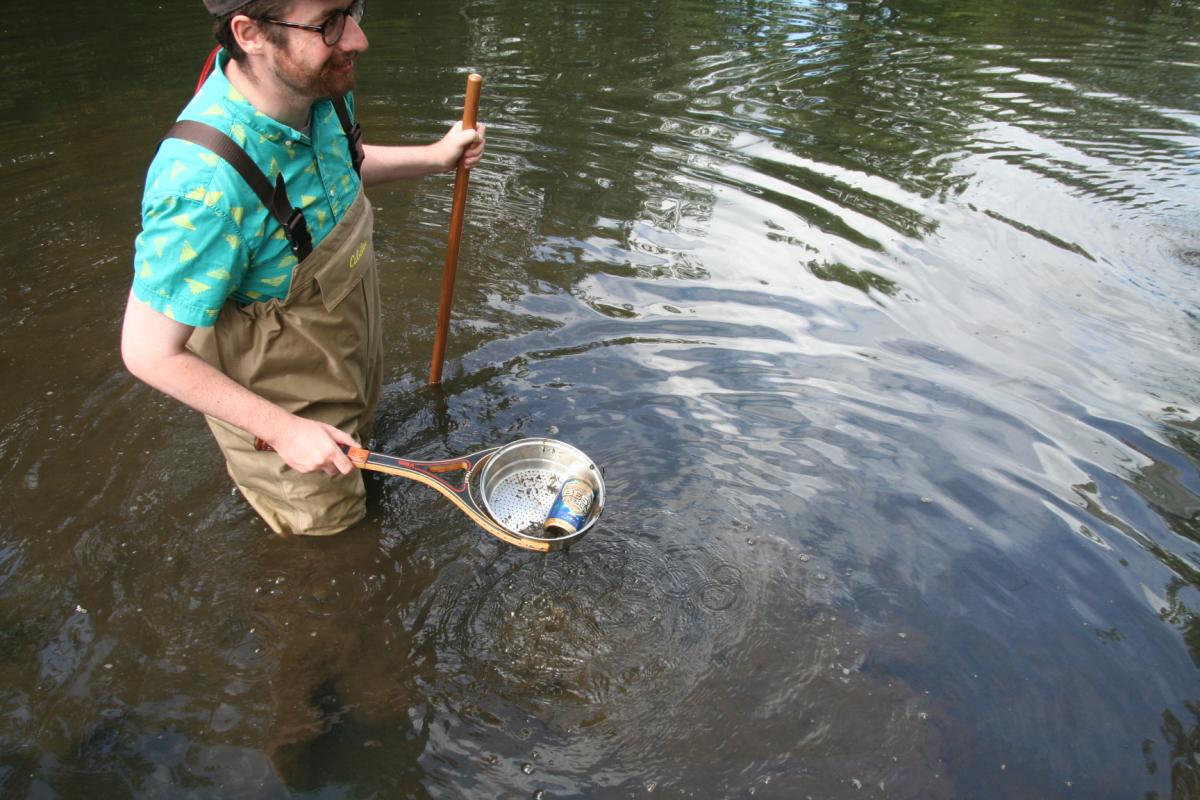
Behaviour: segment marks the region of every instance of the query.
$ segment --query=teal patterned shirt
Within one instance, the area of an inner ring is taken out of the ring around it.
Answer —
[[[281,227],[233,167],[204,147],[176,139],[164,140],[148,170],[142,204],[142,230],[135,242],[133,295],[166,316],[191,326],[212,326],[227,298],[246,303],[286,297],[296,259]],[[360,179],[353,170],[347,138],[330,100],[314,103],[307,132],[298,131],[259,112],[229,83],[224,71],[229,56],[222,52],[212,73],[178,118],[207,123],[233,138],[273,182],[282,171],[291,205],[302,208],[315,248],[345,214],[358,194]],[[353,118],[353,97],[346,95],[346,104]]]

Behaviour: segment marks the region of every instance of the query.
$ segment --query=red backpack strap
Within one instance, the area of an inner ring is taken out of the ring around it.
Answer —
[[[193,94],[198,94],[205,81],[214,69],[217,57],[221,49],[221,45],[216,45],[208,56],[203,67],[198,81]]]

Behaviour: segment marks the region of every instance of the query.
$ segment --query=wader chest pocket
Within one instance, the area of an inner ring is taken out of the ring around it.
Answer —
[[[322,301],[327,311],[331,312],[357,287],[361,284],[368,270],[366,261],[373,258],[373,250],[368,240],[364,242],[366,248],[355,261],[355,266],[352,270],[343,259],[334,259],[324,266],[313,278],[321,295]]]

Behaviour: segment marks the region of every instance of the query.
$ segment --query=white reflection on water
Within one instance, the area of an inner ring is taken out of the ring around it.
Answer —
[[[126,124],[123,107],[166,124],[198,68],[163,52],[205,25],[182,10],[134,7],[86,18],[97,37],[133,18],[163,34],[132,50],[81,37],[41,65],[37,32],[53,30],[51,12],[21,0],[0,166],[13,200],[0,248],[5,408],[0,686],[3,794],[170,794],[621,797],[647,792],[697,796],[1126,797],[1196,785],[1197,475],[1200,115],[1194,104],[1195,17],[1186,4],[1105,3],[1103,12],[1055,3],[1005,10],[896,2],[576,4],[537,14],[506,0],[372,9],[358,101],[372,138],[416,141],[444,130],[468,67],[484,71],[489,158],[473,177],[447,384],[441,396],[422,389],[451,184],[440,178],[375,194],[386,287],[389,383],[378,426],[381,449],[431,459],[552,430],[602,463],[612,498],[601,527],[570,553],[535,558],[488,540],[425,486],[384,480],[362,536],[304,544],[273,541],[229,489],[201,421],[131,382],[114,350],[140,179],[158,130]]]

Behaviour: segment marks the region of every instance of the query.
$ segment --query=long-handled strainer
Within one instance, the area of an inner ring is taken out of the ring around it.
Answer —
[[[593,462],[581,451],[563,442],[545,438],[527,438],[457,458],[437,461],[417,461],[381,454],[358,448],[347,448],[346,453],[356,467],[413,479],[432,487],[449,499],[488,533],[518,547],[545,552],[559,550],[579,540],[595,526],[603,510],[605,499],[603,475]],[[561,485],[567,478],[581,478],[594,488],[595,496],[585,523],[574,533],[559,537],[547,536],[542,526]],[[442,476],[462,471],[461,483],[454,484]]]

